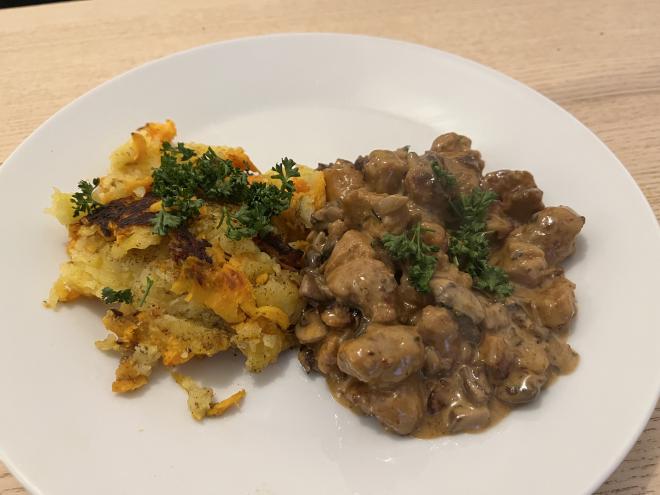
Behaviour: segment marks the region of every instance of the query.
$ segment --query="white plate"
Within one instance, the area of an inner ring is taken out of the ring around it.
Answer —
[[[0,170],[0,274],[0,450],[4,461],[30,490],[41,495],[106,494],[339,494],[464,493],[553,494],[584,493],[595,489],[623,458],[647,420],[660,389],[660,323],[657,306],[660,242],[656,220],[635,183],[609,150],[569,114],[530,89],[488,68],[429,48],[381,39],[335,35],[285,35],[240,40],[198,48],[151,63],[106,83],[58,112],[21,145]],[[285,154],[310,165],[340,157],[351,158],[375,148],[409,145],[425,151],[437,134],[453,130],[469,135],[486,160],[488,169],[530,169],[545,192],[546,204],[568,204],[587,217],[587,223],[567,275],[577,283],[580,313],[570,341],[583,357],[577,372],[556,382],[533,406],[518,410],[486,433],[425,440],[397,438],[341,407],[330,396],[321,377],[306,377],[291,352],[259,377],[243,374],[240,359],[223,356],[195,365],[194,374],[221,394],[245,386],[249,394],[240,412],[198,424],[189,417],[183,391],[161,372],[145,390],[128,399],[109,392],[117,359],[95,350],[92,341],[104,335],[97,305],[71,304],[54,313],[41,307],[64,255],[65,230],[44,212],[53,185],[71,191],[79,179],[97,176],[106,170],[108,153],[142,123],[172,117],[185,140],[244,146],[256,162],[266,168]]]

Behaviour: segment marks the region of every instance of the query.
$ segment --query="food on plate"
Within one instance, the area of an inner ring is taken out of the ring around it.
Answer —
[[[68,230],[67,257],[46,304],[51,307],[83,297],[97,298],[109,306],[102,322],[111,333],[97,344],[98,349],[120,353],[120,358],[112,390],[119,393],[134,391],[147,384],[153,368],[160,362],[168,367],[177,367],[196,357],[208,357],[234,348],[245,355],[247,369],[256,373],[275,361],[280,353],[296,343],[290,327],[297,322],[304,306],[299,291],[300,276],[298,272],[313,211],[325,203],[324,175],[285,158],[269,172],[261,175],[242,148],[173,142],[176,131],[173,121],[151,123],[131,134],[130,139],[111,154],[109,174],[91,181],[80,181],[78,191],[72,194],[54,191],[51,211]],[[221,402],[214,402],[212,393],[177,371],[175,379],[189,394],[190,411],[196,419],[220,414],[243,399],[242,391]]]
[[[324,374],[335,398],[359,413],[375,417],[386,429],[402,435],[429,437],[443,434],[481,430],[501,417],[509,408],[533,401],[556,375],[573,371],[579,358],[565,341],[568,325],[576,314],[575,287],[564,275],[561,263],[575,251],[575,240],[586,220],[567,206],[546,207],[542,200],[543,194],[528,171],[501,170],[483,174],[484,160],[466,136],[450,133],[439,136],[421,156],[405,147],[393,151],[377,150],[352,162],[343,159],[320,167],[325,177],[327,204],[313,213],[300,289],[308,304],[294,331],[301,345],[299,358],[305,370]]]
[[[262,175],[241,148],[174,142],[175,125],[170,121],[147,124],[112,154],[108,175],[81,183],[73,195],[55,191],[51,211],[69,231],[68,256],[46,304],[51,307],[83,297],[97,298],[109,306],[102,322],[110,333],[96,347],[121,354],[112,390],[122,394],[145,386],[157,362],[173,369],[172,377],[187,392],[189,410],[195,419],[221,415],[242,402],[244,389],[216,402],[213,393],[177,368],[194,358],[208,358],[228,349],[242,352],[248,371],[260,372],[288,348],[299,345],[299,360],[306,371],[324,374],[335,399],[359,413],[375,417],[389,432],[422,437],[481,430],[502,417],[512,407],[533,401],[556,376],[574,370],[579,358],[566,342],[567,329],[577,310],[573,283],[566,278],[560,264],[573,253],[585,219],[566,206],[547,207],[530,172],[501,170],[483,174],[484,162],[467,137],[452,133],[439,136],[422,156],[405,147],[393,151],[377,150],[352,162],[341,159],[312,171],[286,158]]]
[[[201,386],[190,377],[174,371],[172,375],[175,380],[188,394],[188,406],[193,416],[197,420],[201,420],[208,416],[216,416],[221,415],[231,407],[238,406],[245,395],[245,390],[241,389],[222,401],[218,402],[213,401],[213,393],[212,389]]]

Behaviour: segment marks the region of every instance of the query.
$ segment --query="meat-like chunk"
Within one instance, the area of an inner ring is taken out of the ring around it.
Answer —
[[[459,352],[459,331],[458,324],[450,311],[445,308],[434,306],[427,306],[423,309],[421,317],[417,325],[417,330],[422,339],[425,344],[433,346],[438,352],[441,358],[451,363]]]
[[[461,163],[474,169],[480,176],[485,165],[482,159],[479,151],[472,149],[471,145],[471,141],[468,137],[451,132],[447,134],[442,135],[435,139],[430,150],[443,158],[448,158],[455,159]]]
[[[410,219],[410,213],[408,207],[408,198],[402,195],[392,194],[381,199],[373,204],[373,211],[382,223],[385,231],[395,233],[400,233],[405,229]]]
[[[401,191],[403,179],[407,172],[408,166],[405,160],[401,159],[399,155],[391,151],[383,150],[375,150],[370,153],[367,162],[364,167],[364,175],[367,188],[372,191],[379,193],[395,194]]]
[[[397,316],[395,295],[397,284],[393,273],[382,261],[369,258],[356,258],[339,266],[326,275],[327,284],[330,290],[341,303],[359,308],[363,314],[375,322],[389,322],[395,320]]]
[[[410,434],[416,429],[424,415],[425,405],[425,396],[422,386],[417,380],[410,379],[391,389],[380,389],[372,390],[369,396],[368,409],[364,411],[374,416],[387,428],[396,433],[402,435]]]
[[[404,321],[412,323],[412,321],[417,319],[420,307],[424,307],[434,303],[433,298],[431,294],[427,292],[419,292],[412,284],[408,275],[403,273],[399,281],[399,285],[397,291],[397,298],[399,305],[399,315],[400,321]]]
[[[336,244],[329,258],[324,266],[324,273],[327,275],[338,267],[352,260],[359,258],[375,258],[375,252],[371,245],[372,239],[365,234],[356,230],[348,230]]]
[[[549,271],[545,256],[545,252],[537,245],[511,237],[507,240],[502,248],[492,257],[492,262],[504,270],[512,281],[519,283],[528,287],[536,287],[547,275]]]
[[[337,160],[334,164],[327,168],[323,169],[323,172],[326,185],[326,196],[328,201],[342,201],[347,193],[364,185],[364,179],[362,173],[354,167],[352,163],[345,160]]]
[[[421,338],[414,327],[399,325],[390,325],[370,324],[364,334],[356,338],[344,341],[340,346],[337,358],[339,368],[345,373],[371,385],[380,386],[385,386],[401,382],[414,373],[420,370],[424,362],[424,348]]]
[[[410,166],[407,172],[403,183],[404,187],[404,193],[413,201],[421,207],[432,211],[441,210],[446,206],[446,201],[442,187],[431,167],[431,163],[439,159],[433,156],[429,161],[415,156],[409,159]]]
[[[447,252],[448,239],[446,231],[443,226],[438,223],[425,221],[420,224],[423,232],[422,237],[422,241],[426,244],[437,247],[440,251]]]
[[[333,294],[327,286],[322,276],[315,271],[309,271],[303,275],[299,291],[302,296],[315,301],[325,301],[332,300]]]
[[[496,330],[507,327],[511,323],[511,319],[505,306],[500,303],[491,303],[482,298],[481,300],[484,311],[485,318],[481,323],[481,327],[486,330]]]
[[[355,230],[347,231],[337,243],[330,257],[324,266],[324,270],[327,286],[340,303],[351,306],[358,307],[367,317],[376,322],[388,322],[396,319],[396,302],[395,293],[397,286],[392,270],[380,260],[374,259],[376,254],[371,245],[371,237]]]
[[[441,162],[443,167],[452,175],[456,178],[456,192],[463,194],[469,193],[480,184],[481,174],[484,167],[484,163],[479,152],[476,150],[471,149],[471,140],[464,136],[453,133],[449,133],[440,136],[434,141],[431,149],[425,156],[428,160]]]
[[[515,227],[512,220],[504,211],[500,202],[496,200],[490,207],[487,213],[486,220],[486,231],[490,233],[499,240],[504,239],[508,236]]]
[[[575,285],[563,276],[559,275],[554,277],[547,283],[534,293],[534,302],[542,323],[549,328],[559,328],[563,327],[571,321],[577,312],[577,308],[574,291]]]
[[[441,358],[439,353],[433,346],[425,346],[425,357],[422,371],[425,377],[436,375],[441,372],[445,372],[451,370],[451,363],[446,359]]]
[[[510,238],[531,243],[543,249],[548,264],[553,266],[558,264],[572,254],[575,250],[575,239],[585,223],[585,219],[568,207],[561,206],[559,207],[548,207],[536,213],[532,218],[532,222],[519,227],[511,233]]]
[[[412,377],[402,382],[387,388],[373,388],[361,382],[353,382],[348,384],[342,394],[347,401],[361,410],[367,415],[373,416],[387,429],[401,435],[407,435],[415,431],[423,418],[425,410],[426,394],[422,385],[416,377]]]
[[[460,285],[450,279],[439,277],[434,277],[429,284],[434,297],[437,302],[453,309],[457,312],[470,318],[474,324],[478,324],[485,318],[484,310],[479,300],[471,290]]]
[[[486,332],[483,337],[478,349],[479,351],[479,359],[487,366],[494,377],[501,379],[507,376],[515,358],[513,351],[507,342],[503,333],[494,333]]]
[[[340,219],[329,224],[327,228],[327,245],[334,247],[337,241],[347,232],[348,228],[345,221]]]
[[[432,210],[428,208],[423,208],[413,201],[409,201],[407,205],[411,219],[410,222],[411,225],[421,222],[427,222],[435,224],[442,223],[446,213],[439,208],[435,208]]]
[[[537,186],[531,173],[524,171],[500,170],[485,175],[481,182],[482,188],[497,193],[502,203],[503,208],[506,213],[517,221],[523,223],[528,222],[532,214],[542,210],[544,206],[542,199],[543,193]]]
[[[332,223],[343,218],[344,212],[336,203],[329,203],[325,206],[315,211],[312,215],[312,225],[314,229],[318,231],[326,229]]]
[[[545,375],[550,364],[545,345],[533,338],[525,338],[519,345],[514,348],[515,363],[518,368],[540,375]]]
[[[468,194],[473,190],[479,186],[481,177],[481,170],[471,161],[465,162],[472,155],[466,155],[465,157],[447,158],[443,158],[444,167],[452,176],[456,178],[455,192],[462,195]]]
[[[368,223],[379,221],[374,211],[374,206],[382,199],[387,197],[387,195],[368,191],[365,187],[351,191],[347,195],[343,205],[345,213],[345,222],[352,228],[359,228],[363,231]]]
[[[427,353],[424,373],[428,375],[425,369],[429,367],[437,371],[449,371],[455,363],[465,359],[465,348],[460,339],[459,325],[451,313],[447,309],[428,305],[423,311],[420,320],[417,324],[417,330],[427,347]],[[428,352],[430,348],[434,353]]]
[[[436,271],[434,275],[435,277],[448,279],[454,281],[459,285],[468,289],[472,287],[472,277],[467,273],[460,271],[456,265],[450,262],[448,256],[445,254],[437,254],[438,261]]]
[[[408,197],[396,194],[390,195],[370,192],[363,188],[349,192],[344,201],[344,206],[346,214],[346,221],[352,228],[360,228],[376,238],[387,232],[399,234],[405,230],[410,220],[411,216],[408,206]]]
[[[452,132],[438,136],[433,142],[431,148],[433,151],[445,153],[464,153],[471,150],[471,141],[468,137]]]
[[[555,270],[551,268],[570,255],[575,250],[575,238],[584,224],[584,219],[568,208],[564,207],[551,207],[543,210],[534,215],[532,222],[519,227],[512,232],[501,249],[493,255],[492,262],[503,269],[513,281],[531,288],[538,287],[548,275],[552,274]]]

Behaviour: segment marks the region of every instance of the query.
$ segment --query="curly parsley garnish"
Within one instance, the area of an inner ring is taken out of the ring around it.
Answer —
[[[94,178],[91,184],[84,180],[79,181],[78,186],[80,190],[72,195],[71,201],[75,207],[73,214],[74,217],[78,217],[79,215],[92,213],[102,206],[102,205],[93,198],[93,192],[100,182],[100,178]]]
[[[388,233],[383,235],[381,239],[385,248],[394,259],[404,262],[408,264],[408,275],[412,286],[420,292],[428,292],[429,288],[429,283],[437,265],[437,258],[432,254],[438,251],[438,247],[424,243],[421,237],[424,232],[429,232],[430,230],[421,227],[421,223],[417,223],[416,225],[403,234],[395,235]]]
[[[489,264],[490,250],[486,227],[486,216],[488,208],[498,198],[495,193],[476,188],[469,194],[458,196],[449,200],[457,219],[458,228],[449,232],[448,254],[451,262],[472,276],[474,287],[493,294],[498,298],[504,298],[512,294],[513,287],[506,273],[500,268]],[[418,223],[413,229],[399,236],[388,234],[382,237],[383,243],[394,259],[409,263],[409,276],[412,284],[419,292],[426,292],[437,263],[436,259],[431,253],[436,252],[437,248],[423,244],[420,237],[424,230]],[[451,191],[457,186],[457,179],[436,161],[431,161],[431,167],[435,176],[446,190]]]
[[[154,232],[160,235],[164,235],[170,231],[178,227],[188,220],[199,215],[199,210],[204,203],[202,199],[196,197],[198,186],[195,168],[190,160],[197,155],[194,151],[185,147],[181,142],[175,148],[169,143],[163,143],[161,154],[161,166],[152,172],[153,182],[153,193],[161,199],[162,207],[153,220]]]
[[[109,287],[105,287],[102,289],[101,298],[105,304],[109,304],[122,302],[128,304],[132,303],[133,295],[131,289],[115,290]]]
[[[222,219],[227,221],[227,236],[235,240],[270,233],[273,229],[271,222],[272,217],[281,213],[289,207],[295,188],[291,178],[300,175],[294,161],[287,158],[273,168],[277,173],[273,176],[282,182],[279,188],[274,185],[248,181],[249,172],[234,167],[232,162],[221,158],[210,148],[200,156],[179,142],[176,147],[168,143],[163,143],[161,158],[161,166],[153,172],[153,193],[162,199],[162,208],[153,220],[154,232],[163,235],[183,224],[190,219],[198,216],[200,208],[208,201],[242,205],[234,212],[227,212]]]
[[[463,271],[468,273],[472,276],[475,287],[493,294],[500,299],[512,295],[513,287],[507,275],[501,268],[491,265],[488,260],[490,255],[489,243],[486,228],[486,214],[489,206],[497,199],[497,195],[491,191],[486,191],[476,188],[470,194],[464,195],[450,202],[459,221],[459,228],[450,232],[448,252],[451,261]]]
[[[163,209],[161,209],[152,220],[153,228],[153,232],[159,235],[164,236],[170,231],[180,226],[184,220],[183,216],[179,215],[175,213],[171,213]]]
[[[195,165],[195,177],[200,194],[209,201],[236,203],[244,202],[249,186],[248,179],[249,173],[234,166],[231,160],[224,160],[218,157],[216,153],[210,148],[206,152],[199,157]]]
[[[276,173],[273,177],[280,180],[281,184],[279,188],[272,184],[257,182],[250,185],[244,203],[237,211],[226,213],[227,235],[230,239],[237,240],[248,237],[262,236],[272,232],[273,228],[271,221],[272,217],[279,215],[289,208],[295,188],[291,178],[301,176],[294,161],[285,157],[281,163],[276,165],[273,169]]]

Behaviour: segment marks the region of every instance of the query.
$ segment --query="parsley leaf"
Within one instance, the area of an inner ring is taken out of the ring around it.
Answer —
[[[181,159],[185,161],[190,159],[196,155],[196,153],[192,149],[185,147],[184,143],[179,142],[178,144],[177,142],[177,150],[181,155]],[[164,145],[170,145],[170,148],[171,147],[170,143],[165,142]]]
[[[170,231],[177,228],[182,224],[183,218],[174,214],[170,213],[162,208],[152,220],[153,228],[153,232],[159,235],[164,236]]]
[[[442,186],[446,189],[452,189],[456,186],[457,182],[456,178],[447,170],[441,167],[437,161],[433,160],[431,163],[431,167],[433,171],[435,176],[439,181]]]
[[[491,204],[497,199],[497,195],[491,191],[486,191],[476,188],[470,194],[462,195],[456,200],[451,203],[453,208],[461,223],[467,223],[476,227],[480,227],[480,230],[485,230],[485,220],[487,211]]]
[[[510,296],[513,291],[513,287],[509,280],[508,275],[499,267],[488,264],[486,264],[483,269],[479,277],[477,278],[475,283],[476,287],[484,291],[490,292],[499,298],[504,298]]]
[[[73,194],[71,200],[75,207],[73,214],[74,218],[82,214],[88,214],[93,212],[102,206],[102,205],[93,198],[93,192],[100,182],[100,178],[94,178],[91,184],[84,180],[79,181],[78,186],[80,191]]]
[[[161,210],[152,221],[155,233],[162,235],[179,226],[189,219],[197,216],[202,205],[203,201],[195,196],[197,189],[197,183],[191,159],[196,153],[179,142],[176,148],[169,143],[163,143],[161,154],[161,166],[153,171],[153,193],[161,198],[162,206]]]
[[[486,216],[489,206],[497,199],[497,195],[491,191],[486,191],[476,188],[470,193],[450,202],[459,221],[459,228],[450,233],[448,251],[449,259],[463,271],[469,273],[472,277],[475,288],[491,293],[500,299],[512,295],[513,287],[507,275],[501,268],[489,264],[490,248],[486,228]]]
[[[408,263],[408,275],[411,283],[416,290],[420,292],[429,292],[429,283],[437,265],[437,258],[432,254],[438,251],[438,247],[424,243],[421,237],[424,232],[429,232],[430,230],[421,227],[421,223],[417,223],[416,225],[403,234],[395,235],[388,233],[383,235],[381,239],[385,248],[394,259]]]
[[[225,199],[228,194],[219,190],[224,184],[224,178],[228,175],[235,175],[242,172],[234,168],[230,161],[220,159],[210,148],[193,163],[193,159],[197,157],[196,152],[179,142],[176,147],[167,142],[162,145],[161,156],[161,166],[152,172],[153,180],[153,193],[162,199],[162,209],[152,221],[155,234],[164,235],[186,222],[186,221],[199,215],[199,211],[205,201],[198,196],[205,195],[214,200]]]
[[[133,295],[131,289],[115,290],[109,287],[104,287],[102,290],[101,300],[102,299],[104,303],[109,304],[120,302],[126,303],[128,304],[132,303]]]
[[[227,228],[227,236],[234,241],[247,237],[263,236],[273,231],[271,221],[272,217],[279,215],[289,208],[295,187],[291,177],[299,177],[300,173],[294,161],[285,157],[280,163],[275,165],[273,169],[276,173],[272,176],[281,182],[280,187],[270,184],[259,182],[252,183],[247,190],[241,207],[235,212],[227,212],[226,216]]]
[[[300,177],[300,173],[296,165],[295,161],[286,157],[282,159],[281,163],[275,165],[273,169],[276,173],[273,177],[281,181],[281,186],[280,190],[290,198],[290,199],[295,191],[295,187],[293,183],[290,179],[292,177]]]
[[[233,166],[232,160],[222,159],[209,147],[206,152],[200,156],[196,163],[194,168],[196,185],[202,195],[206,198],[211,201],[238,203],[242,202],[246,194],[248,187],[248,173]]]

